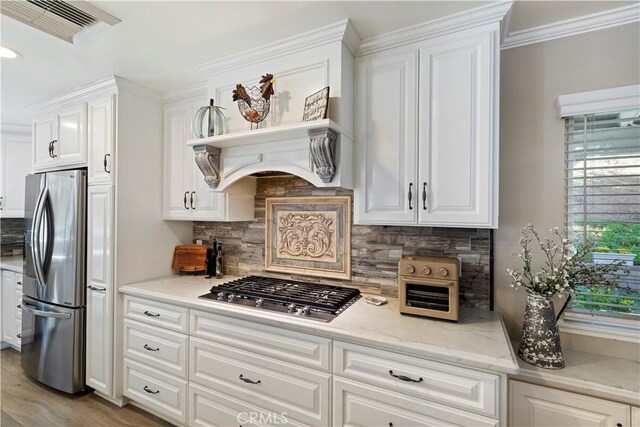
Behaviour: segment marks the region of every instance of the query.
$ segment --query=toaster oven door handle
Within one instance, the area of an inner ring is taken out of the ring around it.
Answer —
[[[389,370],[389,375],[395,378],[402,380],[402,381],[419,383],[424,381],[422,377],[416,380],[406,376],[394,374],[392,370]]]

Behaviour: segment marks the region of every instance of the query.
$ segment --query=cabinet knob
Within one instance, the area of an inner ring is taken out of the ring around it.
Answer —
[[[442,267],[438,270],[439,274],[443,277],[446,277],[449,273],[447,269],[443,267]]]
[[[415,266],[411,265],[409,265],[406,267],[406,271],[410,274],[411,274],[415,273],[416,269],[415,270]]]

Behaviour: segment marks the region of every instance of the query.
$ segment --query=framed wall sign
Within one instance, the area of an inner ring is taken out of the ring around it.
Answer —
[[[329,99],[329,86],[328,86],[311,95],[305,99],[305,103],[303,117],[302,121],[305,122],[321,119],[326,119]]]
[[[333,196],[331,197],[300,197],[266,198],[266,231],[265,270],[270,271],[343,279],[351,279],[351,198],[347,196]]]

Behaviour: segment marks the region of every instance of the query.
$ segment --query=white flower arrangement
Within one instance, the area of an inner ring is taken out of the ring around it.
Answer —
[[[554,237],[542,239],[532,224],[528,224],[521,231],[522,235],[519,240],[522,250],[516,255],[524,261],[523,269],[507,269],[507,273],[511,278],[512,282],[510,286],[517,289],[523,287],[530,292],[549,298],[557,295],[561,297],[571,294],[579,286],[591,287],[595,286],[613,288],[618,288],[616,280],[621,272],[620,263],[608,264],[588,264],[588,259],[594,245],[593,241],[586,241],[577,248],[573,245],[567,237],[566,231],[560,232],[557,226],[549,231]],[[533,272],[533,265],[532,246],[538,247],[544,256],[544,263],[537,272]]]

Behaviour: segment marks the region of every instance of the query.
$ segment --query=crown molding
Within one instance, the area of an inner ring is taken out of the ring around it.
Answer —
[[[393,48],[398,46],[464,30],[486,24],[502,20],[514,4],[511,0],[500,1],[481,7],[465,11],[388,33],[363,40],[357,52],[357,57]]]
[[[160,94],[150,89],[143,87],[117,76],[112,76],[103,80],[86,85],[82,87],[55,97],[29,105],[27,108],[34,110],[46,110],[64,104],[81,101],[87,98],[98,94],[120,90],[124,90],[159,103],[161,100]]]
[[[4,123],[0,123],[0,133],[15,134],[20,134],[31,135],[31,125],[16,124]]]
[[[208,75],[212,75],[246,66],[247,63],[257,63],[277,58],[339,41],[343,43],[352,54],[357,50],[360,40],[358,35],[348,19],[343,21],[276,42],[254,48],[217,60],[210,61],[196,66],[197,70]]]
[[[558,99],[559,116],[563,117],[600,112],[627,110],[636,108],[640,109],[640,85],[630,85],[627,86],[584,92],[562,95]]]
[[[509,33],[504,39],[501,48],[502,50],[514,48],[547,41],[605,29],[640,21],[640,3],[636,3],[631,5],[561,21],[541,26]]]
[[[184,100],[201,96],[206,96],[208,91],[208,87],[206,82],[201,82],[196,84],[174,89],[162,93],[162,99],[163,103],[170,103]]]

